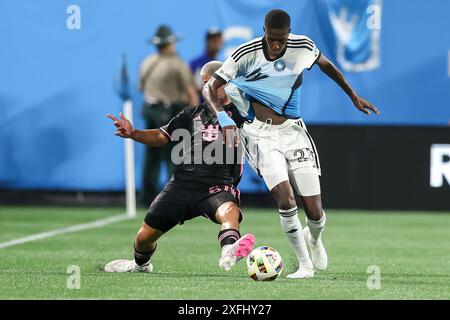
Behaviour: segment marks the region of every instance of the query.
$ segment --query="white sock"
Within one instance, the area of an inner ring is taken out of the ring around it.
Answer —
[[[323,215],[320,220],[317,221],[311,220],[307,218],[307,224],[309,228],[311,236],[311,242],[312,242],[314,246],[316,242],[321,236],[326,222],[326,215],[324,211],[323,210]]]
[[[224,245],[221,249],[221,253],[223,256],[224,252],[225,252],[233,245],[231,244],[227,244],[229,245]]]
[[[304,237],[301,223],[298,217],[298,211],[296,206],[294,208],[286,210],[279,210],[282,229],[285,233],[294,249],[296,255],[299,261],[301,266],[312,267],[312,262],[309,255]]]

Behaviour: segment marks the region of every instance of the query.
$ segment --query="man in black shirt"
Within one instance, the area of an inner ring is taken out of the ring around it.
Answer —
[[[119,119],[112,115],[106,115],[113,120],[117,129],[115,134],[124,138],[129,138],[152,147],[161,147],[169,142],[183,140],[172,149],[172,160],[176,165],[173,177],[151,204],[143,223],[135,238],[134,249],[134,260],[114,260],[105,266],[106,272],[150,272],[154,269],[149,260],[157,248],[157,240],[165,233],[175,226],[198,216],[204,216],[221,225],[218,239],[222,248],[219,266],[225,270],[229,270],[241,259],[247,256],[253,248],[255,237],[251,234],[240,237],[239,227],[242,217],[239,207],[239,191],[236,187],[241,177],[243,163],[242,152],[235,146],[231,148],[224,144],[217,119],[205,104],[186,108],[159,129],[135,130],[121,112]],[[221,66],[222,62],[214,61],[206,64],[202,69],[201,76],[205,84]],[[237,111],[228,99],[224,91],[220,93],[224,108],[232,116],[238,116]]]

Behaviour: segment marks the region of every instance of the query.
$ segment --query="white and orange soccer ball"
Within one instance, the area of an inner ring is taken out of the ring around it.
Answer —
[[[258,281],[271,281],[276,279],[281,273],[283,269],[283,262],[281,257],[279,253],[274,249],[268,246],[262,246],[253,250],[247,257],[246,261],[248,274],[253,280]]]

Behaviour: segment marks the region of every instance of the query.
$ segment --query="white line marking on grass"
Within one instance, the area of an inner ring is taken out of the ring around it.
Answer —
[[[28,236],[11,240],[6,242],[0,243],[0,249],[12,246],[34,241],[55,236],[57,235],[75,232],[81,231],[94,228],[100,228],[113,223],[125,220],[132,219],[132,218],[124,214],[123,214],[87,223],[75,225],[68,227],[53,230],[35,234]]]

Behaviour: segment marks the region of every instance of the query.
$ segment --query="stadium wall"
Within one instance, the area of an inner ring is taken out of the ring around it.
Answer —
[[[391,196],[383,190],[393,185],[402,186],[401,190],[416,188],[388,204],[393,207],[416,203],[420,206],[418,192],[427,186],[431,143],[450,144],[448,129],[450,117],[450,36],[449,1],[359,0],[284,0],[280,1],[240,0],[217,1],[199,0],[185,2],[176,0],[158,1],[88,1],[19,0],[0,2],[0,37],[2,41],[0,58],[0,189],[17,191],[119,193],[124,190],[123,142],[114,135],[106,113],[118,113],[123,106],[115,90],[123,54],[127,57],[136,127],[143,128],[141,113],[142,96],[137,89],[138,67],[143,58],[155,49],[146,43],[160,23],[166,23],[183,36],[177,47],[181,56],[187,60],[201,54],[205,30],[212,25],[224,30],[225,42],[222,59],[238,45],[262,34],[262,24],[265,12],[276,7],[287,10],[292,15],[292,32],[305,34],[314,39],[319,48],[341,68],[358,93],[374,103],[383,113],[377,117],[368,117],[354,109],[346,94],[316,68],[305,74],[302,89],[302,116],[318,143],[324,171],[323,188],[330,206],[350,206],[375,207]],[[443,177],[444,190],[434,187],[425,192],[438,198],[426,198],[430,208],[449,206],[448,179]],[[361,192],[358,198],[344,201],[334,176],[343,172],[359,174],[355,177],[346,176],[350,190]],[[245,192],[257,194],[265,191],[265,186],[248,167],[240,188]],[[352,159],[340,153],[347,148],[340,143],[330,143],[321,132],[331,133],[328,138],[345,131],[350,145],[358,145],[361,149],[352,148]],[[144,148],[140,144],[136,146],[136,185],[140,188]],[[377,134],[386,130],[395,131],[405,141],[387,150],[394,137]],[[73,5],[79,9],[80,19],[79,29],[67,27],[74,13]],[[418,135],[417,142],[427,135],[430,144],[419,149],[408,134]],[[371,158],[357,159],[368,152],[366,148],[376,142],[379,148],[371,153]],[[330,162],[328,152],[336,158],[349,160],[351,164]],[[409,165],[410,177],[395,178]],[[377,177],[386,177],[384,188]],[[371,199],[360,190],[370,190]],[[373,171],[373,178],[365,170]]]
[[[310,133],[314,138],[319,152],[322,171],[321,187],[325,206],[336,208],[394,209],[405,210],[450,210],[450,128],[441,127],[383,126],[316,126],[310,126]]]
[[[389,126],[345,126],[311,125],[308,130],[314,138],[320,157],[322,171],[321,184],[323,201],[325,208],[347,208],[377,210],[443,210],[450,211],[450,128],[435,127]],[[5,190],[0,190],[0,204],[44,204],[48,205],[115,206],[124,204],[124,192],[86,192],[82,190],[63,191],[59,190]],[[242,197],[242,204],[246,206],[263,207],[274,206],[275,202],[267,191],[261,178],[256,175],[248,165],[243,173],[248,184],[254,184],[253,192],[243,192]]]

